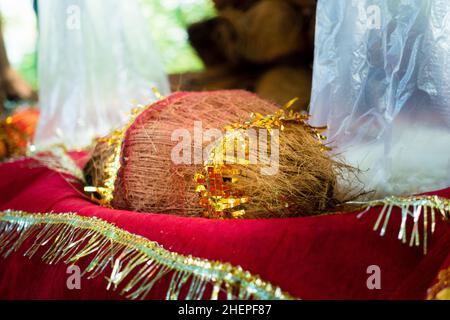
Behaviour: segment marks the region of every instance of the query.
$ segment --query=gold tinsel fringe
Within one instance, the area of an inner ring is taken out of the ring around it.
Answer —
[[[436,220],[436,214],[440,215],[443,220],[448,221],[450,216],[450,200],[436,196],[424,196],[396,197],[392,196],[381,200],[376,200],[368,202],[350,202],[349,204],[363,205],[366,209],[358,215],[358,218],[362,217],[370,208],[377,206],[383,206],[373,228],[374,232],[380,230],[380,236],[385,236],[393,208],[397,207],[401,209],[401,222],[398,235],[398,239],[406,244],[409,237],[409,246],[420,246],[421,241],[423,244],[423,253],[427,254],[429,233],[431,230],[431,235],[435,232]],[[414,223],[410,237],[408,235],[407,224],[408,219],[412,219]],[[420,224],[423,224],[422,235],[420,229]]]
[[[140,236],[135,235],[97,218],[79,216],[75,214],[32,214],[19,211],[8,210],[0,213],[0,254],[5,258],[20,248],[26,239],[33,238],[34,242],[24,255],[30,258],[43,248],[47,249],[42,255],[43,261],[49,264],[64,262],[68,264],[75,264],[82,258],[90,259],[90,264],[83,270],[83,275],[92,278],[105,272],[109,265],[112,273],[107,278],[107,289],[119,289],[121,294],[130,299],[144,299],[159,279],[166,276],[172,276],[166,299],[216,299],[222,296],[228,299],[293,299],[289,294],[242,269],[228,264],[175,253],[162,248],[159,244]],[[212,286],[211,297],[205,297],[205,290],[208,285]],[[186,295],[181,298],[180,293],[185,286],[189,286]]]
[[[28,156],[32,159],[36,160],[40,164],[56,172],[72,176],[85,184],[85,179],[82,171],[73,159],[67,152],[66,148],[61,145],[56,145],[51,147],[37,152],[33,152],[29,151]]]
[[[14,156],[4,161],[1,161],[1,163],[12,163],[25,160],[32,159],[36,161],[40,165],[58,173],[68,175],[84,183],[85,183],[84,175],[80,167],[76,163],[73,159],[68,153],[66,148],[62,145],[55,145],[48,148],[41,149],[37,151],[33,150],[29,147],[26,155]]]

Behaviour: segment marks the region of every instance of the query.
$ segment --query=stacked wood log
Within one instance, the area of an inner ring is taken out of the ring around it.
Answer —
[[[206,66],[206,70],[202,72],[179,75],[173,75],[171,78],[174,90],[203,90],[239,88],[254,91],[263,97],[274,101],[280,104],[284,104],[293,98],[298,97],[298,107],[306,108],[309,104],[311,85],[311,69],[314,45],[315,8],[316,0],[213,0],[217,10],[217,17],[191,25],[188,30],[189,40]]]

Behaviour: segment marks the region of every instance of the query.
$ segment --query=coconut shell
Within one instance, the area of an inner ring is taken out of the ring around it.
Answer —
[[[172,141],[172,133],[178,129],[184,129],[193,137],[194,133],[194,121],[201,121],[203,130],[214,128],[221,129],[226,125],[248,119],[251,112],[258,112],[263,114],[272,113],[279,109],[277,105],[266,101],[246,91],[233,90],[227,91],[184,93],[176,93],[148,107],[137,117],[125,133],[120,156],[120,168],[114,183],[113,199],[109,204],[114,208],[145,212],[171,213],[182,215],[200,215],[203,210],[198,204],[198,196],[195,191],[194,175],[202,166],[203,162],[196,164],[175,164],[172,160],[171,153],[179,141]],[[86,180],[94,186],[100,187],[104,185],[105,177],[105,166],[114,153],[115,145],[108,143],[108,139],[101,139],[97,145],[90,160],[84,169]],[[192,155],[195,151],[193,138],[191,143]],[[202,148],[210,144],[210,141],[203,141]]]

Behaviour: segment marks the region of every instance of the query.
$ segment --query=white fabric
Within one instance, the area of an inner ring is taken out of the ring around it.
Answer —
[[[434,190],[450,186],[450,0],[319,0],[317,11],[316,43],[312,100],[311,105],[312,125],[328,125],[329,142],[335,147],[334,152],[340,154],[351,164],[365,171],[360,176],[367,190],[377,190],[376,196],[392,194],[400,195]]]
[[[152,88],[156,88],[163,94],[169,94],[169,85],[156,50],[152,42],[146,22],[141,14],[138,0],[39,0],[39,76],[41,116],[34,143],[38,149],[61,143],[65,144],[68,148],[81,148],[90,144],[95,137],[104,135],[121,125],[129,118],[131,108],[137,104],[146,104],[156,100]]]

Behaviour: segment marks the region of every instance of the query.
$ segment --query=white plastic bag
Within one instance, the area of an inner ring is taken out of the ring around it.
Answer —
[[[318,0],[313,87],[311,106],[312,125],[328,125],[328,139],[334,148],[334,152],[341,154],[349,163],[362,169],[361,180],[367,190],[377,190],[377,196],[392,194],[409,194],[440,189],[450,186],[450,0]]]
[[[156,88],[163,94],[167,94],[169,90],[168,80],[164,72],[144,19],[141,14],[138,0],[39,0],[39,79],[41,116],[34,143],[38,149],[61,143],[65,144],[68,148],[80,148],[91,144],[93,138],[107,134],[111,130],[123,124],[129,117],[131,108],[137,104],[146,104],[156,100],[152,88]]]

